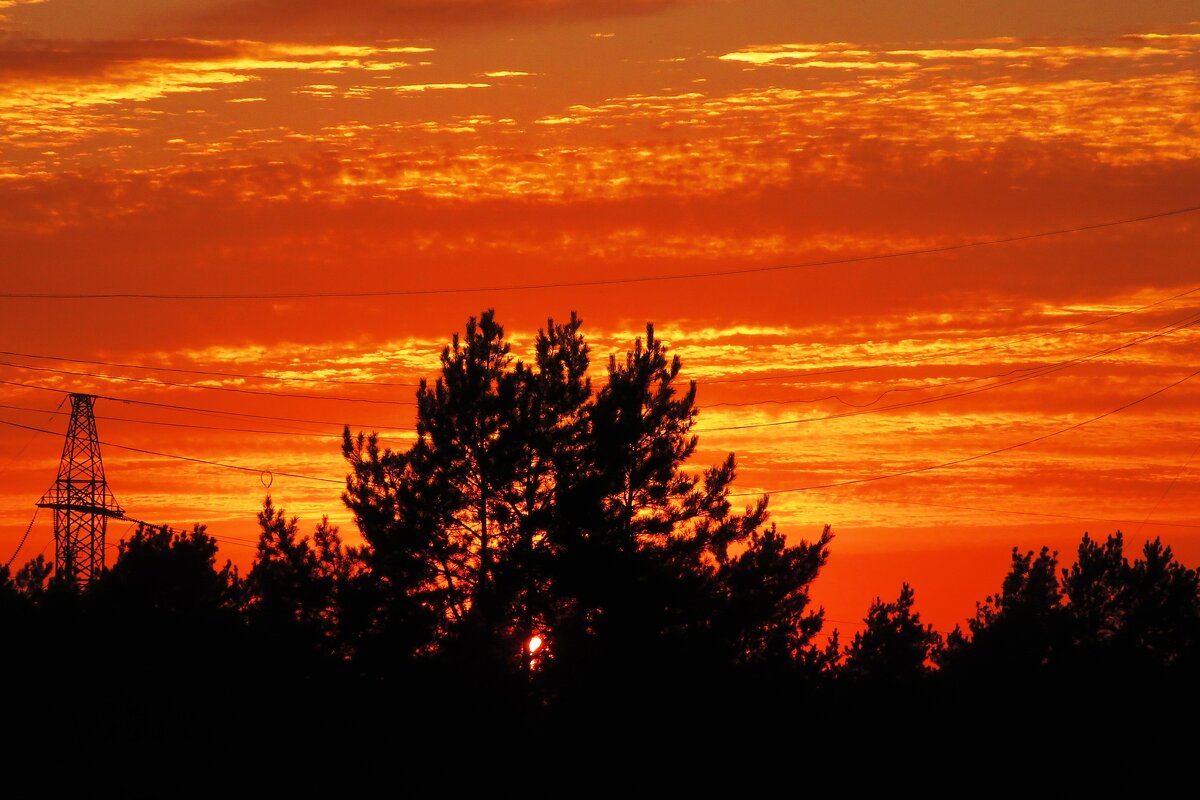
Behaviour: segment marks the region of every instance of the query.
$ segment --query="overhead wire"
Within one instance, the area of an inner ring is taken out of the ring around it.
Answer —
[[[202,425],[154,420],[136,419],[125,417],[116,417],[104,415],[95,415],[95,420],[102,421],[189,429],[208,430],[224,432],[319,438],[331,438],[341,440],[343,434],[286,430],[270,430]],[[45,413],[44,409],[6,404],[0,404],[0,409]],[[57,411],[49,412],[53,415],[67,415],[71,412]],[[381,433],[409,433],[407,432],[382,430]]]
[[[96,396],[116,402],[138,404],[154,407],[205,414],[287,422],[336,426],[340,427],[347,424],[355,428],[396,431],[414,431],[414,427],[404,426],[357,423],[346,423],[295,417],[289,417],[222,410],[102,395]],[[832,400],[857,408],[873,406],[886,395],[897,392],[916,391],[974,382],[1007,376],[1016,372],[1040,370],[1052,364],[1035,367],[1014,369],[1007,372],[974,378],[960,379],[937,384],[914,387],[898,387],[885,390],[869,403],[859,404],[848,401],[836,394],[810,399],[772,399],[759,401],[725,402],[709,404],[702,408],[731,407],[747,407],[759,405],[776,404],[780,405],[810,403]],[[252,390],[179,384],[168,384],[152,381],[146,382],[156,386],[178,386],[182,388],[215,389],[254,394],[263,393]],[[1199,291],[1199,287],[1154,303],[1104,318],[1109,319],[1142,310]],[[63,393],[65,390],[25,382],[0,380],[0,384]],[[763,423],[745,426],[730,426],[719,428],[700,429],[696,432],[725,430],[783,424],[790,424],[790,422]],[[24,368],[54,372],[74,373],[24,365],[14,365]],[[193,427],[201,429],[206,426],[187,426],[177,423],[147,423],[179,427]],[[1060,329],[1059,333],[1091,325],[1104,320],[1095,320],[1070,329]],[[110,376],[102,376],[112,380],[128,380],[141,383],[139,379]],[[399,405],[413,405],[407,402],[363,400],[367,402],[392,403]],[[353,400],[350,398],[336,398],[321,396],[321,399],[332,399]],[[283,394],[283,396],[303,398],[303,395]],[[907,407],[899,404],[881,409]],[[243,432],[259,433],[259,431],[243,429]],[[896,363],[914,363],[914,359]],[[946,398],[963,396],[957,393]],[[1074,363],[1076,359],[1071,359],[1064,363]],[[814,419],[835,418],[839,415]],[[1008,344],[986,346],[992,348]],[[1052,334],[1039,334],[1038,336],[1047,336]],[[299,432],[304,436],[309,432]],[[274,395],[283,393],[269,393]]]
[[[209,415],[238,417],[272,421],[290,422],[338,427],[345,427],[379,430],[406,431],[416,429],[392,425],[382,425],[374,423],[358,423],[250,413],[216,409],[119,397],[110,395],[94,394],[96,398],[124,404],[129,404]],[[17,381],[13,381],[0,379],[0,384],[61,394],[71,394],[70,390]]]
[[[973,389],[872,409],[866,409],[798,420],[788,420],[765,423],[751,423],[743,425],[696,429],[696,433],[749,429],[827,420],[913,407],[975,394],[1052,373],[1086,360],[1115,352],[1173,332],[1200,322],[1200,315],[1193,314],[1186,318],[1160,327],[1156,331],[1108,348],[1059,363],[1037,368],[1035,373]],[[136,452],[204,464],[261,473],[265,470],[221,463],[185,456],[112,443],[111,446]],[[117,402],[134,403],[211,413],[211,410],[140,401],[106,397]],[[276,433],[214,426],[193,426],[180,423],[163,423],[173,426],[223,430],[233,432]],[[294,418],[283,418],[234,412],[227,412],[239,416],[258,417],[326,424],[319,421]],[[338,482],[331,479],[319,478],[291,473],[277,473],[283,475],[305,479]],[[5,424],[45,433],[53,433],[42,429],[5,421]],[[57,392],[64,391],[40,386],[1,381],[0,382]]]
[[[1200,314],[1192,314],[1181,320],[1162,326],[1155,331],[1095,352],[1051,364],[1010,370],[999,374],[919,387],[889,389],[880,394],[875,401],[860,406],[861,410],[801,419],[695,429],[697,433],[761,428],[828,420],[914,407],[975,394],[1043,376],[1091,359],[1116,352],[1176,331],[1200,322]],[[927,389],[1006,377],[1017,373],[1034,373],[976,388],[872,409],[862,408],[874,404],[884,396],[893,392]],[[97,417],[115,421],[205,430],[214,430],[272,435],[277,434],[335,438],[335,435],[311,432],[270,431],[222,426],[211,426],[111,417]],[[203,413],[216,413],[245,417],[332,425],[337,423],[308,419],[249,414],[242,412],[218,412],[208,409],[97,395],[116,402],[138,404]],[[65,391],[29,384],[1,381],[7,384],[58,392]],[[381,426],[360,426],[395,432],[412,432],[414,428],[396,427],[386,429]],[[0,408],[32,411],[36,409],[0,404]],[[815,402],[829,397],[793,402]]]
[[[24,533],[18,543],[12,555],[4,565],[3,570],[7,571],[16,559],[27,540],[30,533],[36,521],[40,508],[39,506],[35,506],[34,513]]]
[[[1034,374],[1027,374],[979,387],[875,408],[866,408],[815,417],[694,429],[696,433],[706,433],[768,428],[839,419],[916,407],[986,392],[1058,372],[1085,361],[1114,353],[1200,324],[1200,313],[1195,313],[1184,319],[1164,326],[1115,346],[1064,361],[1038,368]]]
[[[918,363],[995,349],[1004,349],[1026,342],[1072,332],[1115,319],[1147,310],[1199,292],[1200,287],[1195,287],[1154,302],[1071,326],[1050,331],[1031,334],[1014,340],[947,352],[935,353],[898,361],[839,369],[810,371],[777,375],[736,378],[719,378],[696,381],[702,385],[775,380],[867,370]],[[0,354],[32,359],[71,362],[118,368],[170,372],[203,376],[293,382],[409,388],[417,388],[420,383],[369,381],[349,381],[327,378],[288,377],[255,373],[241,373],[116,362],[52,355],[0,350]]]
[[[415,401],[405,401],[325,395],[305,394],[250,389],[238,387],[214,386],[142,379],[128,376],[114,376],[91,372],[59,369],[0,361],[0,366],[33,371],[94,378],[103,380],[134,383],[156,387],[178,388],[286,398],[406,406],[416,406]]]
[[[46,550],[49,546],[54,540],[53,534],[52,534],[40,551],[38,555],[40,556],[44,555]]]
[[[1131,314],[1138,313],[1199,292],[1200,287],[1195,287],[1142,306],[1065,328],[1034,334],[1014,340],[942,353],[935,353],[887,363],[777,375],[736,378],[720,378],[695,381],[699,385],[768,381],[853,372],[919,363],[994,349],[1008,348],[1022,343],[1078,330]],[[322,395],[313,395],[232,387],[189,384],[59,369],[0,361],[0,366],[59,374],[65,374],[160,387],[206,390],[278,397],[415,406],[414,402]],[[25,358],[81,363],[120,368],[170,372],[227,378],[394,387],[415,387],[421,384],[368,381],[343,381],[332,379],[284,377],[259,374],[190,369],[76,358],[0,350],[0,354]],[[864,407],[845,400],[837,394],[811,400],[770,400],[714,403],[704,407],[743,406],[802,403],[836,400],[850,406]],[[906,388],[896,388],[884,393],[911,391]]]
[[[723,407],[752,407],[766,405],[782,405],[813,404],[833,400],[843,405],[855,408],[868,408],[875,405],[886,396],[895,393],[913,392],[978,382],[1005,377],[1022,372],[1028,372],[1041,369],[1047,365],[1036,365],[1032,366],[1014,368],[1005,372],[973,377],[961,378],[936,383],[901,387],[891,387],[877,394],[874,399],[864,403],[856,403],[845,399],[838,394],[827,395],[811,398],[795,398],[769,399],[753,401],[733,401],[710,403],[701,406],[702,410]]]
[[[902,360],[874,364],[804,371],[773,375],[733,378],[717,378],[697,381],[698,385],[711,385],[793,379],[857,372],[922,363],[997,349],[1005,349],[1028,342],[1076,331],[1122,317],[1139,313],[1196,293],[1200,291],[1198,286],[1148,304],[1072,326],[1051,331],[1032,334],[1009,341],[994,343],[970,348],[933,353]]]
[[[296,479],[344,485],[345,481],[341,479],[335,479],[278,470],[264,467],[258,468],[215,461],[177,454],[168,453],[109,442],[100,442],[100,444],[129,452],[189,462],[198,464],[261,475],[269,473],[274,476],[294,478]]]
[[[0,299],[69,300],[113,300],[222,301],[234,300],[257,301],[399,297],[597,287],[691,280],[803,270],[881,261],[974,249],[1079,233],[1163,219],[1200,211],[1200,205],[1191,205],[1137,216],[1027,233],[934,246],[788,264],[733,268],[703,271],[518,284],[502,284],[465,287],[436,287],[421,289],[394,289],[346,291],[243,293],[69,292],[0,292]]]
[[[327,483],[344,484],[343,480],[308,475],[266,468],[258,468],[221,462],[124,445],[108,441],[98,441],[100,445],[136,453],[166,458],[261,475],[269,473],[270,475]],[[61,435],[56,432],[6,420],[0,419],[0,424],[22,429],[57,436]]]
[[[116,368],[166,372],[212,377],[265,380],[287,383],[311,383],[353,386],[373,386],[399,388],[417,388],[419,383],[392,382],[363,380],[346,380],[330,378],[309,378],[249,373],[242,373],[117,362],[113,362],[52,355],[26,353],[14,351],[0,350],[0,355],[34,359],[86,364]]]
[[[1198,453],[1200,453],[1200,444],[1197,444],[1188,458],[1174,476],[1170,483],[1158,499],[1143,521],[1143,524],[1148,523],[1150,519],[1157,511],[1159,507],[1174,488],[1179,479],[1187,470]]]
[[[148,529],[157,529],[176,534],[188,535],[191,531],[169,525],[154,523],[124,515],[120,519],[129,521],[130,523],[140,525]],[[209,533],[205,530],[202,534],[217,542],[257,548],[258,542],[227,535],[216,535]]]
[[[982,453],[956,459],[941,463],[912,468],[874,476],[785,489],[735,493],[729,496],[769,496],[868,483],[937,470],[971,462],[1035,444],[1080,428],[1104,419],[1147,401],[1200,375],[1200,370],[1199,370],[1155,391],[1096,416],[1057,430],[1026,440]]]
[[[749,407],[761,405],[778,405],[809,404],[833,400],[850,407],[863,408],[875,405],[885,396],[894,393],[917,391],[1002,377],[1021,371],[1030,371],[1040,367],[1015,368],[1006,372],[984,376],[957,379],[940,383],[903,387],[891,387],[880,393],[871,401],[864,403],[855,403],[835,394],[812,398],[793,398],[746,401],[728,401],[704,404],[703,408],[732,407]],[[1143,311],[1200,291],[1200,286],[1153,303],[1068,328],[1035,335],[1010,342],[999,343],[963,351],[953,351],[947,356],[990,349],[1007,348],[1022,343],[1074,331],[1116,318]],[[939,353],[906,362],[893,362],[889,364],[869,365],[860,369],[871,369],[902,365],[941,358]],[[754,379],[746,379],[732,382],[748,382]],[[780,378],[797,376],[774,376]]]
[[[297,299],[332,297],[370,297],[491,291],[512,291],[530,289],[608,285],[690,279],[791,270],[838,265],[953,251],[969,248],[988,246],[1086,231],[1146,221],[1193,212],[1200,210],[1200,206],[1191,206],[1137,217],[995,239],[960,243],[940,247],[884,253],[857,257],[796,264],[682,274],[643,276],[586,281],[564,282],[552,284],[529,284],[513,286],[473,287],[460,288],[339,293],[305,293],[221,295],[166,295],[117,293],[99,294],[24,294],[14,293],[0,294],[0,298],[67,299],[113,299],[118,298],[184,300]],[[757,376],[749,378],[707,380],[702,383],[728,383],[773,380],[858,371],[886,366],[907,364],[1011,346],[1029,340],[1072,331],[1152,307],[1200,291],[1197,287],[1158,302],[1053,332],[1026,337],[1007,343],[1001,343],[947,353],[939,353],[884,365],[871,365],[840,369],[809,371],[787,375]],[[943,468],[994,455],[1013,449],[1026,446],[1094,422],[1138,404],[1193,378],[1198,373],[1194,373],[1157,391],[1098,416],[1057,431],[1023,442],[977,455],[940,464],[873,477],[817,486],[767,492],[769,494],[830,488],[879,480],[886,478]],[[43,368],[27,365],[0,362],[10,367],[131,382],[176,388],[206,389],[229,391],[240,393],[353,402],[385,403],[399,405],[414,405],[410,403],[352,398],[333,397],[325,395],[305,395],[228,387],[202,386],[80,372]],[[137,365],[42,356],[2,351],[7,355],[87,363],[123,368],[154,369],[179,373],[295,382],[332,383],[351,385],[411,386],[415,384],[391,384],[383,382],[349,381],[318,379],[286,378],[279,376],[253,375],[161,367],[145,367]],[[328,421],[233,412],[111,397],[100,396],[116,402],[131,403],[189,412],[312,424],[331,425],[343,425]],[[264,470],[121,445],[113,443],[103,443],[109,446],[134,452],[260,474]],[[0,380],[0,383],[67,394],[64,390]],[[303,479],[342,483],[336,480],[283,472],[274,472],[279,475]],[[52,431],[0,420],[1,423],[37,432],[59,435]],[[291,433],[284,431],[256,431],[245,429],[217,428],[211,425],[212,429],[257,433]],[[210,426],[186,426],[180,423],[156,423],[181,427],[210,428]],[[1043,370],[1045,367],[1031,367],[1005,373]],[[1091,355],[1061,363],[1069,365],[1096,355]],[[952,394],[926,400],[948,399],[964,394]],[[1001,512],[1006,513],[1024,513],[1042,516],[1065,516],[1059,515],[1036,514],[1032,512]],[[388,426],[366,425],[358,425],[354,427],[381,428]],[[875,411],[889,410],[907,405],[899,404]],[[910,389],[898,388],[884,392],[884,396],[892,391],[906,391]],[[1027,376],[1020,380],[1041,376],[1047,372],[1041,372],[1037,375]],[[124,422],[156,422],[124,419]],[[322,435],[300,432],[293,432],[297,435]],[[954,383],[972,382],[978,379],[970,379]],[[982,388],[997,388],[1005,383]],[[804,422],[816,420],[801,420],[795,422]],[[763,401],[764,404],[777,401]],[[937,388],[927,386],[918,388]],[[1132,342],[1123,346],[1132,346]],[[852,414],[832,416],[848,416]]]
[[[891,498],[883,498],[874,502],[885,504],[900,504],[954,510],[959,510],[986,513],[1003,514],[1083,521],[1105,522],[1113,524],[1146,525],[1148,520],[1123,519],[1049,512],[1042,512],[949,504]],[[1200,529],[1200,522],[1193,523],[1185,522],[1157,522],[1153,525],[1193,529]]]

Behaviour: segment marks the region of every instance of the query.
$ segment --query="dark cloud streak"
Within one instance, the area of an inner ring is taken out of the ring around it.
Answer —
[[[240,51],[236,42],[209,42],[190,39],[167,39],[88,41],[60,40],[8,36],[0,38],[0,79],[28,77],[78,77],[102,74],[112,68],[140,62],[219,59],[236,56]]]
[[[435,31],[514,21],[557,21],[648,14],[672,7],[695,3],[701,0],[365,0],[345,5],[322,0],[232,0],[194,14],[182,23],[190,35],[276,38],[333,38],[348,36],[374,38],[405,37]]]

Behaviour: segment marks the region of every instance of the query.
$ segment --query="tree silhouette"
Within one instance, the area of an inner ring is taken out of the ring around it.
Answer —
[[[348,656],[354,638],[347,616],[353,605],[348,598],[360,573],[358,553],[343,546],[338,530],[325,518],[316,526],[311,537],[300,535],[298,517],[287,518],[284,510],[276,509],[268,495],[258,516],[260,535],[255,559],[245,581],[247,614],[251,625],[263,635],[273,639],[273,647],[291,652],[298,662],[321,656]]]
[[[1130,569],[1129,581],[1131,589],[1123,633],[1135,646],[1147,653],[1160,663],[1168,665],[1185,660],[1195,667],[1200,647],[1200,573],[1176,562],[1172,550],[1157,539],[1144,545],[1141,559],[1135,560]]]
[[[1118,531],[1101,544],[1085,534],[1080,544],[1076,563],[1061,573],[1064,593],[1069,601],[1073,639],[1082,660],[1113,665],[1113,669],[1140,669],[1169,666],[1193,660],[1200,645],[1200,575],[1176,562],[1170,548],[1163,545],[1159,539],[1144,544],[1141,557],[1131,564],[1125,556],[1123,535]]]
[[[931,662],[938,657],[943,638],[930,627],[922,625],[919,614],[912,611],[915,593],[910,584],[904,583],[896,601],[885,603],[879,597],[874,600],[864,621],[867,627],[855,635],[847,648],[843,674],[852,680],[898,687],[929,676],[931,672]]]
[[[345,498],[370,546],[369,559],[404,597],[427,612],[439,649],[455,644],[474,649],[474,658],[528,666],[526,643],[536,628],[546,627],[549,610],[544,563],[552,546],[554,494],[565,489],[563,475],[577,466],[583,406],[589,395],[587,351],[574,316],[565,326],[551,323],[537,336],[535,365],[513,362],[501,327],[490,311],[468,322],[466,332],[443,351],[441,375],[432,387],[423,383],[417,394],[418,440],[406,453],[380,452],[376,437],[346,438],[343,450],[353,470]]]
[[[13,583],[17,591],[29,598],[36,600],[46,593],[48,588],[53,570],[53,564],[48,561],[40,554],[21,567],[14,577]]]
[[[90,589],[99,606],[125,620],[137,620],[163,626],[185,622],[205,623],[216,616],[227,617],[237,609],[237,572],[228,561],[218,570],[216,563],[218,550],[216,540],[206,534],[204,526],[198,525],[188,532],[140,524],[130,539],[119,542],[117,560]]]
[[[217,567],[217,544],[201,524],[186,532],[140,524],[129,539],[119,542],[117,561],[80,597],[81,606],[74,622],[85,622],[85,630],[60,631],[65,645],[80,649],[74,660],[60,652],[61,669],[78,671],[83,660],[94,679],[112,687],[116,701],[111,712],[128,735],[140,740],[153,740],[167,731],[187,739],[203,738],[227,722],[222,714],[223,702],[238,695],[235,676],[250,663],[240,613],[240,579],[230,563]]]
[[[750,735],[787,719],[822,719],[822,725],[796,726],[801,737],[860,731],[865,724],[927,720],[947,730],[1044,742],[1137,708],[1147,720],[1195,697],[1200,664],[1200,576],[1156,538],[1130,561],[1120,532],[1100,542],[1084,534],[1074,563],[1060,570],[1056,552],[1014,550],[1004,582],[946,642],[913,611],[915,592],[906,582],[893,602],[876,598],[844,652],[836,631],[820,645],[824,614],[809,593],[828,557],[833,534],[827,525],[813,541],[790,540],[769,520],[768,497],[751,497],[739,509],[734,454],[706,467],[694,463],[697,389],[650,325],[623,356],[611,356],[599,390],[589,381],[590,354],[578,316],[538,331],[528,363],[516,358],[493,312],[487,310],[442,350],[439,377],[417,391],[417,439],[400,452],[381,446],[378,435],[345,431],[341,448],[350,469],[343,497],[366,543],[348,548],[326,517],[306,536],[297,520],[264,498],[254,561],[245,579],[217,558],[217,544],[201,525],[186,533],[142,525],[120,546],[111,568],[86,590],[56,578],[40,555],[13,574],[0,569],[0,625],[14,685],[27,688],[12,704],[14,719],[32,720],[40,737],[55,733],[58,719],[78,718],[78,696],[62,687],[98,686],[87,708],[95,736],[115,731],[140,743],[202,741],[243,729],[275,739],[386,724],[488,749],[554,730],[563,746],[585,749],[581,733],[621,729],[622,740],[729,731]],[[1142,702],[1148,685],[1159,702]]]
[[[418,441],[404,453],[381,450],[374,436],[345,437],[343,451],[352,469],[345,498],[369,544],[364,557],[410,604],[425,610],[432,622],[426,651],[487,667],[488,681],[506,672],[532,679],[534,660],[526,643],[539,634],[538,672],[552,694],[567,695],[604,682],[627,687],[641,671],[698,675],[722,665],[818,663],[810,643],[822,625],[822,613],[810,610],[808,588],[828,555],[829,529],[815,543],[790,544],[767,520],[765,497],[736,514],[729,497],[736,470],[734,457],[697,474],[686,466],[695,449],[695,384],[679,388],[680,363],[655,336],[652,326],[623,359],[610,358],[606,385],[594,393],[587,378],[588,352],[577,317],[538,331],[532,365],[514,359],[493,311],[472,320],[442,353],[440,377],[418,391]]]
[[[948,636],[942,662],[952,673],[964,670],[986,676],[1004,675],[1009,681],[1025,682],[1032,679],[1033,674],[1053,661],[1067,647],[1069,618],[1057,577],[1057,554],[1044,547],[1035,555],[1032,550],[1022,554],[1015,546],[1011,554],[1011,568],[1004,580],[1000,592],[977,604],[975,617],[968,620],[969,638],[958,627]]]

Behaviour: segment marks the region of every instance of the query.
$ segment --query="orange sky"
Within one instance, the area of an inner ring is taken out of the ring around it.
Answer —
[[[1200,203],[1200,17],[1192,2],[871,2],[600,0],[374,0],[352,4],[271,0],[0,0],[0,293],[251,294],[469,288],[746,269],[927,248],[1134,217]],[[221,378],[0,355],[0,380],[216,410],[329,422],[320,424],[189,413],[99,401],[101,438],[116,443],[335,481],[274,478],[274,501],[314,523],[322,512],[351,530],[340,500],[339,423],[376,430],[403,447],[413,423],[410,388],[297,382],[306,377],[408,384],[433,373],[441,346],[469,315],[494,306],[520,352],[547,316],[582,315],[598,369],[652,321],[700,385],[700,465],[735,450],[742,466],[737,491],[779,490],[862,479],[974,456],[1080,423],[1178,381],[1197,369],[1200,293],[1169,299],[1200,285],[1200,213],[1004,245],[830,267],[632,285],[315,300],[0,300],[0,351],[273,377]],[[1190,566],[1200,562],[1199,378],[1110,417],[1028,447],[917,475],[772,497],[773,518],[791,535],[813,537],[829,522],[839,536],[815,592],[833,620],[859,620],[874,594],[894,597],[908,579],[929,622],[949,629],[1000,582],[1010,546],[1072,548],[1083,532],[1163,535]],[[132,516],[173,524],[207,522],[229,556],[245,564],[263,489],[259,476],[107,449],[109,483]],[[62,439],[0,425],[0,555],[7,560],[56,468]],[[54,393],[0,384],[0,420],[64,431]],[[46,370],[383,401],[369,403],[151,386]],[[891,389],[873,408],[985,388],[960,397],[831,420]],[[49,549],[50,521],[39,518],[20,560]]]

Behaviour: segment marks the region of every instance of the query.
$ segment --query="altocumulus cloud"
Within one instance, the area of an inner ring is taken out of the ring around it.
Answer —
[[[441,30],[468,25],[483,25],[506,21],[580,19],[652,13],[670,7],[695,4],[705,0],[361,0],[352,4],[333,3],[328,0],[233,0],[214,4],[184,17],[181,22],[188,34],[200,35],[267,37],[292,36],[345,36],[385,37],[410,34],[426,30]]]

